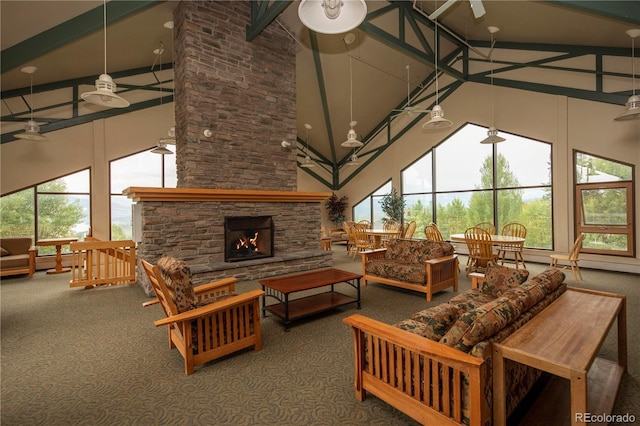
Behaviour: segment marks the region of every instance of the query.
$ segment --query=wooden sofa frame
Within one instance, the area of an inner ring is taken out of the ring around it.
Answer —
[[[35,272],[36,268],[36,258],[38,251],[37,247],[31,244],[27,252],[21,254],[28,254],[28,259],[25,258],[25,265],[21,267],[16,267],[0,268],[0,277],[6,276],[28,274],[28,278],[32,278]],[[28,239],[32,241],[30,237]]]
[[[415,334],[355,313],[342,321],[351,326],[354,338],[355,358],[355,392],[357,400],[364,401],[367,391],[416,420],[422,424],[455,425],[463,424],[462,394],[466,394],[469,399],[469,426],[485,425],[491,416],[491,410],[483,397],[485,388],[487,361],[470,355],[440,343],[424,338],[416,338]],[[468,392],[463,391],[463,374],[468,376]]]
[[[260,298],[265,292],[261,290],[254,290],[222,299],[179,314],[158,267],[142,260],[142,265],[154,288],[158,297],[142,305],[147,306],[160,303],[167,317],[154,322],[155,327],[168,326],[169,349],[176,348],[184,359],[185,372],[188,376],[194,372],[194,367],[225,356],[245,348],[253,347],[256,352],[262,350],[262,341],[260,319]],[[236,277],[231,277],[194,287],[195,296],[200,304],[220,296],[235,292]]]
[[[384,258],[387,248],[378,249],[361,252],[363,276],[362,281],[365,287],[368,281],[381,283],[423,293],[425,293],[427,302],[431,302],[433,294],[453,286],[454,291],[458,291],[458,261],[457,254],[450,255],[439,258],[427,260],[425,263],[425,285],[404,282],[376,275],[368,274],[367,275],[365,265],[368,260]]]

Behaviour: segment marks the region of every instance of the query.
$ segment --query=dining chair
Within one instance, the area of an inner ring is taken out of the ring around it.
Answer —
[[[496,234],[496,230],[495,225],[489,222],[481,222],[477,224],[476,223],[475,227],[484,229],[486,231],[491,235],[495,235]]]
[[[424,231],[426,239],[430,241],[443,241],[443,238],[441,233],[439,229],[435,223],[432,222],[424,228]]]
[[[369,229],[372,229],[372,223],[370,221],[366,220],[362,220],[357,223],[361,225],[362,225]]]
[[[519,268],[519,263],[521,262],[525,270],[526,266],[523,256],[524,241],[520,242],[516,242],[498,245],[498,257],[503,265],[507,255],[507,253],[513,253],[516,270]],[[502,228],[501,235],[517,237],[525,239],[527,232],[525,225],[515,222],[508,223]]]
[[[347,254],[350,256],[355,256],[354,252],[356,252],[355,239],[353,232],[353,229],[356,225],[356,223],[351,221],[343,221],[343,228],[347,235]]]
[[[465,241],[468,247],[469,255],[466,271],[467,276],[473,272],[485,273],[488,261],[497,262],[497,256],[493,251],[493,242],[491,238],[491,234],[482,228],[476,227],[470,227],[465,232]]]
[[[386,247],[389,240],[398,236],[398,230],[402,228],[396,221],[392,220],[388,220],[383,223],[383,231],[395,232],[395,234],[381,235],[381,246]]]
[[[354,239],[355,249],[353,253],[353,259],[355,259],[355,256],[362,251],[374,249],[374,244],[370,236],[367,232],[368,228],[364,225],[358,224],[352,228]]]
[[[571,250],[568,254],[554,254],[550,255],[551,258],[550,267],[554,268],[558,268],[558,262],[561,261],[568,262],[571,268],[574,279],[578,285],[578,277],[583,280],[578,264],[579,260],[579,254],[582,247],[584,235],[580,234],[576,239]]]
[[[415,232],[415,230],[417,226],[416,221],[410,221],[407,225],[405,230],[403,234],[403,238],[406,239],[412,239]]]

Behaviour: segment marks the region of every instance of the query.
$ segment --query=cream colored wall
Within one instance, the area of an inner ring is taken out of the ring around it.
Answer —
[[[0,187],[3,195],[26,187],[91,167],[92,217],[92,231],[94,236],[101,239],[108,239],[110,234],[109,179],[109,161],[154,147],[160,137],[165,137],[170,124],[161,128],[159,107],[155,107],[52,132],[46,134],[49,142],[27,141],[18,141],[2,144],[0,148]],[[166,110],[174,109],[165,105],[163,110],[166,118]],[[173,117],[169,117],[166,122],[173,123]]]
[[[513,89],[495,87],[496,125],[499,130],[552,143],[554,205],[553,206],[555,251],[567,251],[575,238],[573,234],[573,190],[572,161],[573,149],[635,165],[635,180],[640,183],[640,121],[617,122],[612,119],[621,112],[623,107]],[[491,126],[490,89],[487,85],[467,83],[441,103],[448,119],[454,121],[454,126],[444,131],[425,131],[418,125],[408,132],[339,191],[338,195],[348,195],[351,206],[367,196],[390,178],[396,188],[400,190],[401,170],[467,122],[487,126]],[[598,268],[640,273],[640,255],[633,259],[609,256],[581,255],[583,265]],[[547,262],[549,253],[544,251],[530,251],[529,256],[532,260]],[[640,211],[640,185],[635,186],[636,213]],[[299,180],[299,190],[307,190],[306,181]],[[636,232],[636,247],[640,247],[640,233]]]

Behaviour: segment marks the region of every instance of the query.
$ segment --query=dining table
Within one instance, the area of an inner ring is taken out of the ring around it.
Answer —
[[[382,237],[394,238],[399,233],[398,229],[392,229],[388,230],[379,228],[378,229],[372,228],[374,229],[366,229],[365,232],[368,236],[373,238],[374,248],[382,248]]]

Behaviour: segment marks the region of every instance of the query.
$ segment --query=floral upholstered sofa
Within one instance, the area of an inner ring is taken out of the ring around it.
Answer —
[[[485,276],[478,286],[452,298],[449,302],[423,310],[392,326],[361,315],[354,315],[343,320],[353,329],[355,346],[355,386],[357,399],[364,400],[367,390],[423,424],[462,424],[484,426],[492,424],[493,396],[492,371],[492,343],[502,341],[540,312],[566,291],[565,274],[557,269],[549,269],[529,279],[527,270],[518,270],[489,263]],[[541,371],[507,360],[506,369],[507,414],[512,413],[540,376]]]
[[[457,292],[458,284],[458,260],[451,243],[422,240],[390,239],[385,248],[361,252],[363,273],[363,285],[367,285],[368,281],[376,282],[421,292],[426,294],[427,302],[431,301],[433,294],[450,287]]]

